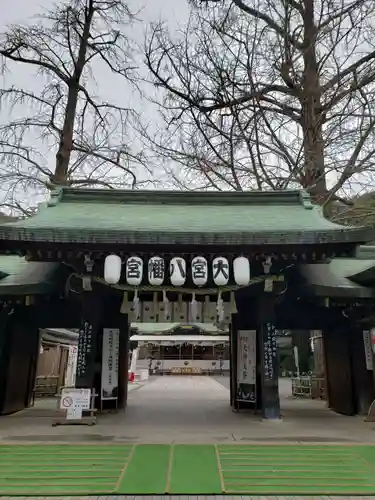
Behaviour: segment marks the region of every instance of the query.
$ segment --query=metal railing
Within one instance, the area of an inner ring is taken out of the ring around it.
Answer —
[[[307,376],[294,377],[291,379],[292,383],[292,394],[294,397],[316,399],[325,399],[325,381],[323,377],[318,377],[314,375],[305,375]]]

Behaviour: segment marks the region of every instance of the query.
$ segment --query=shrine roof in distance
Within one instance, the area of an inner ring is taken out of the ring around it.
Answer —
[[[233,192],[189,192],[181,191],[80,189],[63,187],[54,190],[49,201],[41,207],[38,213],[31,218],[0,223],[0,251],[11,242],[62,244],[66,243],[100,245],[200,245],[204,246],[271,245],[362,244],[374,239],[374,229],[344,226],[328,221],[323,215],[321,208],[312,204],[309,196],[305,191]]]

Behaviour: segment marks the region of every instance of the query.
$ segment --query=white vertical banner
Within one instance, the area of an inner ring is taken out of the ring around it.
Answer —
[[[366,366],[367,370],[372,371],[373,369],[373,361],[372,344],[371,346],[372,341],[371,336],[371,332],[369,331],[363,331],[364,350],[365,354],[365,358]]]
[[[237,380],[238,384],[243,384],[256,385],[256,330],[238,330],[238,349],[237,372]]]
[[[75,387],[75,382],[77,362],[78,347],[76,346],[69,346],[68,354],[67,367],[65,377],[64,385],[67,387]]]
[[[299,358],[299,354],[298,347],[296,346],[294,346],[293,349],[295,365],[296,367],[297,377],[300,378],[300,369]]]
[[[101,400],[117,399],[118,395],[118,372],[119,350],[119,339],[120,333],[119,329],[103,329],[102,363],[101,380]]]

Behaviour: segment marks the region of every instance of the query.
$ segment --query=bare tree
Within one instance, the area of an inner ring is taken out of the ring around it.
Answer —
[[[155,99],[160,108],[165,126],[161,132],[153,135],[145,132],[155,151],[163,157],[174,182],[186,187],[218,189],[276,189],[301,186],[309,190],[317,202],[327,202],[374,186],[375,132],[375,47],[373,35],[375,28],[375,2],[371,0],[206,0],[193,0],[190,21],[175,39],[162,24],[154,26],[146,44],[146,61],[150,74],[150,80],[158,90],[159,98]]]
[[[0,37],[0,54],[3,60],[3,71],[12,70],[17,64],[34,71],[37,83],[34,90],[21,85],[0,89],[0,103],[2,107],[0,126],[0,183],[4,194],[2,206],[21,212],[34,205],[31,199],[27,204],[27,197],[58,185],[115,187],[136,185],[136,168],[143,160],[142,152],[132,152],[129,131],[136,115],[134,110],[115,103],[105,102],[94,94],[95,75],[109,70],[115,85],[124,86],[124,92],[136,83],[135,66],[132,60],[132,42],[125,34],[126,28],[136,19],[124,0],[68,0],[36,17],[30,24],[10,26]],[[56,161],[51,160],[50,151],[54,152]]]

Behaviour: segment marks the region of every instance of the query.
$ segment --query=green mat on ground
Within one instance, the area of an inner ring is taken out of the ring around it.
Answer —
[[[218,446],[222,489],[225,493],[234,494],[305,495],[360,495],[375,494],[375,446],[360,446],[274,445],[224,445]]]
[[[0,496],[51,496],[122,495],[173,494],[208,495],[212,494],[293,495],[360,495],[375,494],[375,446],[271,445],[121,445],[84,445],[0,445]]]

